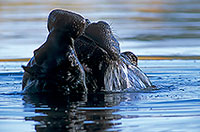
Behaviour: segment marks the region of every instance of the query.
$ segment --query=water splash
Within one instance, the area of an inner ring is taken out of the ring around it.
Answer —
[[[132,91],[139,91],[151,87],[152,85],[150,81],[146,75],[136,66],[132,64],[124,58],[122,57],[120,57],[119,61],[117,61],[111,62],[111,63],[105,73],[104,81],[105,87],[105,91],[120,92],[124,90],[125,89],[129,88],[129,90],[132,89]]]

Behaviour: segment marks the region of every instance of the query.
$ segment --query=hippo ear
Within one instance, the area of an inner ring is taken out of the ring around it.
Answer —
[[[26,73],[27,71],[30,75],[35,76],[39,76],[42,74],[41,70],[42,72],[42,67],[40,67],[40,66],[36,64],[34,65],[30,67],[31,66],[26,66],[22,65],[22,69],[23,68]]]

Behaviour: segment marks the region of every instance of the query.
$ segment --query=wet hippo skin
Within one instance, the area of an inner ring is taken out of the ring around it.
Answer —
[[[51,12],[49,16],[47,25],[49,32],[46,42],[40,47],[34,51],[34,55],[26,66],[22,66],[25,72],[23,78],[22,86],[25,93],[58,92],[62,94],[75,93],[81,93],[107,91],[121,91],[127,88],[132,88],[136,90],[150,87],[151,83],[145,74],[137,67],[137,57],[130,51],[121,53],[120,50],[119,43],[114,36],[108,23],[101,21],[92,23],[78,14],[64,10],[56,9]]]
[[[85,73],[82,66],[79,61],[74,50],[74,39],[80,35],[85,27],[86,21],[82,16],[67,11],[59,10],[55,10],[50,13],[48,22],[48,28],[51,28],[50,24],[52,21],[52,28],[50,31],[46,41],[43,45],[34,51],[34,55],[29,62],[27,66],[23,66],[25,72],[23,78],[23,88],[26,93],[49,92],[60,92],[65,94],[69,92],[88,92],[85,83]]]

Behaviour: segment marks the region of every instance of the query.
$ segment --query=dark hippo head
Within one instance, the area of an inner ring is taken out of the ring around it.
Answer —
[[[107,52],[107,53],[113,60],[117,60],[119,58],[120,52],[119,44],[117,40],[115,38],[108,23],[107,23],[103,21],[98,21],[100,22],[90,24],[85,30],[85,35],[93,41],[95,42],[95,44]]]
[[[40,64],[44,61],[48,61],[46,60],[49,59],[53,60],[51,56],[51,55],[55,56],[54,54],[56,51],[63,50],[69,45],[73,46],[73,43],[67,41],[72,41],[82,34],[84,30],[86,25],[86,21],[83,17],[78,14],[64,10],[58,9],[54,9],[56,10],[51,11],[48,18],[48,24],[47,22],[48,29],[50,33],[49,34],[46,42],[40,47],[34,51],[34,56],[36,61]]]
[[[105,21],[100,21],[96,23],[91,23],[87,21],[87,26],[84,32],[85,33],[75,40],[75,45],[76,51],[78,55],[81,62],[87,61],[91,56],[99,56],[100,54],[107,57],[105,58],[104,59],[104,60],[111,61],[115,61],[118,59],[119,59],[120,54],[120,50],[118,41],[115,38],[108,23],[104,22]],[[97,51],[95,52],[93,51]],[[97,52],[98,51],[98,54]]]
[[[81,16],[77,14],[63,10],[57,10],[52,11],[49,16],[48,23],[49,34],[45,43],[40,47],[34,51],[34,55],[30,61],[27,66],[22,66],[25,71],[23,78],[23,88],[26,93],[43,92],[52,92],[59,91],[64,94],[68,92],[79,92],[79,93],[87,91],[85,84],[85,74],[83,68],[78,59],[74,50],[74,40],[83,33],[86,23],[85,19]]]

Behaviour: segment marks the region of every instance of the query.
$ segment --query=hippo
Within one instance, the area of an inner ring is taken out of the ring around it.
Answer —
[[[92,93],[106,91],[122,91],[131,88],[134,90],[139,90],[148,88],[152,86],[151,82],[138,66],[137,63],[138,59],[136,55],[129,51],[123,52],[121,54],[119,43],[113,34],[109,24],[103,21],[91,22],[80,15],[72,12],[61,9],[55,9],[49,14],[47,26],[48,28],[49,34],[45,43],[40,47],[34,51],[34,56],[30,60],[26,66],[22,66],[25,72],[23,77],[22,84],[23,91],[30,94],[45,92],[58,92],[62,94],[77,93]]]
[[[53,92],[57,92],[65,94],[69,92],[87,92],[85,81],[85,73],[83,68],[78,59],[75,51],[74,50],[74,41],[77,37],[81,35],[85,27],[86,23],[85,19],[81,16],[77,14],[71,12],[60,10],[55,10],[50,13],[48,20],[48,24],[49,34],[45,43],[40,47],[34,51],[34,55],[26,66],[22,66],[25,72],[24,73],[22,87],[25,93],[30,93]],[[60,26],[56,25],[63,25],[66,27]]]

